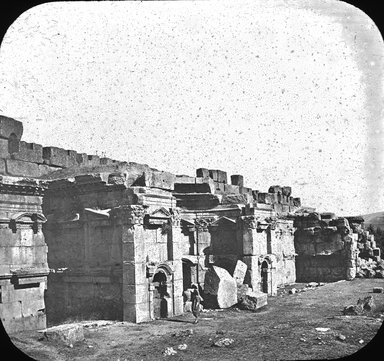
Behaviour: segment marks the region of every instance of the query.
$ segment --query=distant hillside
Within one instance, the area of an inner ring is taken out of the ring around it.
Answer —
[[[364,223],[366,227],[370,225],[371,225],[375,228],[381,228],[383,231],[384,229],[384,211],[382,212],[378,212],[360,216],[364,218]]]

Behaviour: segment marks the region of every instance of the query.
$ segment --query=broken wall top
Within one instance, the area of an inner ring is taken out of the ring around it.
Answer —
[[[201,208],[213,206],[220,204],[243,204],[254,203],[260,205],[261,209],[271,209],[280,214],[291,212],[301,205],[300,198],[291,197],[291,187],[271,186],[266,194],[244,186],[244,177],[239,174],[231,175],[229,185],[226,171],[215,169],[198,168],[196,172],[196,177],[177,175],[152,168],[145,164],[119,161],[105,157],[83,153],[52,146],[45,147],[39,144],[22,141],[23,127],[21,122],[5,116],[0,116],[0,175],[43,179],[54,181],[92,174],[110,173],[110,178],[123,183],[126,187],[137,186],[156,188],[173,191],[181,204],[188,204],[187,208],[200,204]]]

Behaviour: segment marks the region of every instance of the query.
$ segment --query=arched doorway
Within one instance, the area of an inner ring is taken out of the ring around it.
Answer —
[[[261,291],[265,293],[269,293],[268,285],[269,281],[269,265],[267,261],[265,260],[264,260],[261,265]]]
[[[154,275],[153,280],[154,288],[153,301],[154,317],[155,319],[164,318],[168,318],[168,298],[169,296],[167,292],[167,277],[164,271],[160,270]]]

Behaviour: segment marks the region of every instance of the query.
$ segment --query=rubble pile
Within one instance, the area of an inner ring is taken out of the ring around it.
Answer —
[[[357,242],[358,255],[356,261],[356,277],[363,278],[384,278],[384,262],[381,258],[380,249],[376,245],[374,237],[369,231],[365,230],[363,224],[365,220],[361,217],[347,217],[354,236]]]
[[[294,220],[294,226],[296,230],[294,234],[294,244],[297,255],[296,262],[296,271],[297,281],[302,282],[331,282],[343,279],[351,280],[355,277],[356,269],[356,260],[357,254],[356,241],[351,234],[351,229],[348,220],[343,217],[337,217],[332,213],[320,213],[313,212],[308,214],[297,215]]]

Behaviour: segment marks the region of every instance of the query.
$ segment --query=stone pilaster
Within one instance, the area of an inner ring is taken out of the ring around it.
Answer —
[[[111,216],[114,220],[115,224],[121,226],[122,242],[123,274],[122,295],[123,293],[123,320],[137,323],[150,320],[148,282],[146,276],[145,244],[143,222],[145,211],[144,207],[136,205],[131,205],[114,208],[111,212]]]
[[[172,264],[173,272],[172,288],[173,300],[173,315],[181,315],[183,312],[183,284],[182,261],[182,240],[180,218],[179,210],[175,208],[170,209],[171,216],[169,220],[168,240],[167,238],[168,246],[168,262]]]
[[[241,216],[242,224],[242,244],[241,251],[243,255],[257,255],[258,251],[257,238],[256,234],[257,230],[257,222],[255,216]]]

